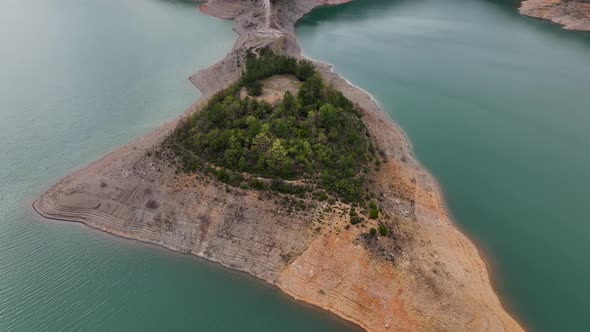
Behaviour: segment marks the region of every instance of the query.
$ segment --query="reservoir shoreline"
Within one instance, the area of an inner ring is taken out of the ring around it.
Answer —
[[[546,20],[561,25],[565,30],[590,31],[590,3],[586,0],[523,0],[517,10],[523,15]]]
[[[475,246],[479,255],[485,264],[489,275],[491,286],[497,294],[503,308],[513,317],[517,317],[516,312],[512,307],[510,302],[499,293],[497,285],[499,276],[496,272],[497,270],[495,260],[488,251],[484,249],[478,241],[475,241],[475,235],[469,232],[457,222],[449,206],[442,186],[435,176],[432,176],[432,181],[443,206],[450,219],[459,232],[463,233]],[[402,127],[397,124],[389,114],[384,113],[390,118],[391,122],[395,124],[400,132],[404,137],[408,145],[413,157],[428,174],[432,174],[431,170],[423,164],[413,151],[412,143],[408,136],[405,132]],[[360,90],[370,96],[370,97],[380,109],[381,105],[375,97],[367,91],[361,88],[342,76],[345,81],[352,86]],[[525,330],[529,330],[521,319],[518,323],[519,323]],[[305,54],[301,54],[314,62],[318,62],[321,60],[313,59]],[[335,75],[336,73],[332,64],[325,62],[331,67],[331,70]]]
[[[155,241],[138,238],[125,233],[121,233],[107,229],[102,229],[94,227],[83,221],[78,221],[70,219],[64,219],[43,214],[43,212],[36,209],[34,203],[31,202],[32,210],[48,222],[64,224],[72,224],[89,229],[98,235],[111,236],[116,239],[124,241],[127,246],[130,242],[140,246],[145,246],[173,255],[178,255],[190,258],[197,264],[206,264],[212,268],[223,269],[227,272],[233,273],[245,279],[249,282],[254,282],[263,287],[269,287],[279,295],[285,299],[319,312],[330,317],[330,319],[341,320],[340,324],[344,324],[354,330],[364,330],[360,326],[352,321],[346,319],[342,320],[342,317],[331,311],[293,296],[283,291],[279,286],[272,284],[250,273],[227,265],[222,262],[212,260],[208,258],[188,252],[183,252],[176,247],[154,242]]]
[[[134,173],[136,164],[127,164],[128,159],[138,161],[139,173],[154,160],[145,157],[145,152],[157,144],[188,114],[198,111],[199,105],[214,93],[237,79],[241,71],[237,61],[248,47],[281,44],[286,54],[302,58],[292,29],[295,22],[318,5],[334,5],[345,1],[298,1],[281,13],[275,13],[278,30],[258,32],[242,28],[260,20],[259,9],[243,8],[233,2],[211,0],[200,8],[205,12],[225,19],[234,18],[239,36],[234,47],[225,59],[190,77],[191,82],[203,93],[203,97],[178,118],[66,177],[32,204],[35,211],[46,218],[67,221],[76,221],[117,236],[154,244],[176,251],[197,255],[230,268],[247,272],[275,285],[294,298],[328,310],[368,330],[422,329],[448,327],[452,330],[462,327],[478,328],[491,327],[503,330],[522,330],[521,326],[506,312],[491,285],[489,269],[479,250],[461,231],[449,215],[440,185],[415,158],[407,136],[387,114],[381,111],[373,97],[334,73],[332,65],[316,62],[324,78],[361,107],[365,113],[367,126],[389,160],[384,172],[374,176],[378,183],[389,183],[393,177],[401,186],[410,188],[413,197],[402,197],[415,202],[412,222],[406,213],[398,213],[404,221],[400,232],[422,239],[423,243],[407,240],[407,251],[400,253],[403,267],[393,272],[390,263],[377,259],[371,250],[348,245],[363,232],[355,228],[339,234],[325,232],[320,236],[309,236],[305,230],[300,231],[304,246],[291,251],[298,256],[287,264],[274,263],[262,268],[243,262],[242,257],[213,252],[207,245],[218,240],[219,233],[205,233],[197,245],[179,238],[180,232],[160,239],[158,233],[141,229],[136,225],[127,225],[128,220],[147,217],[146,211],[132,201],[124,202],[127,210],[121,214],[122,206],[106,207],[114,203],[95,191],[104,186],[96,179],[106,179],[109,186],[120,183],[122,187],[134,183],[128,196],[134,199],[140,193],[136,189],[162,190],[148,171],[146,177],[140,178]],[[358,278],[335,286],[331,277],[316,274],[313,285],[305,275],[315,267],[350,273]],[[371,268],[349,271],[342,261],[328,261],[320,249],[327,247]],[[359,293],[366,295],[383,286],[383,293],[362,303],[350,305],[345,301],[347,293],[353,285],[360,288]],[[448,277],[433,281],[429,269],[441,262]],[[440,307],[436,294],[443,291],[442,284],[451,290],[449,302]],[[376,303],[384,304],[368,313],[358,310]],[[393,214],[396,199],[385,196]],[[224,194],[213,188],[208,189],[216,197]],[[393,280],[401,286],[393,289],[388,286]],[[253,251],[245,253],[253,259],[259,258]],[[163,177],[169,181],[177,176],[171,174]],[[212,215],[222,213],[211,206]],[[426,280],[428,289],[423,284],[414,280]],[[453,323],[466,315],[468,320]],[[320,293],[325,289],[329,299]]]

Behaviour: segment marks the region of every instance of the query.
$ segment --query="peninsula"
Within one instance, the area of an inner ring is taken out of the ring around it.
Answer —
[[[204,96],[179,117],[62,179],[33,203],[34,210],[49,219],[77,222],[122,237],[156,244],[176,251],[195,255],[253,275],[277,287],[294,298],[321,307],[370,331],[522,331],[522,327],[506,312],[491,285],[488,270],[475,245],[455,227],[446,210],[441,192],[434,178],[415,159],[403,131],[383,112],[369,95],[332,72],[330,65],[304,59],[294,33],[295,22],[315,7],[347,2],[335,0],[212,0],[200,6],[205,13],[234,21],[238,39],[226,58],[189,78]]]
[[[590,0],[526,0],[521,3],[519,10],[521,14],[548,20],[563,25],[563,29],[585,31],[590,31]]]

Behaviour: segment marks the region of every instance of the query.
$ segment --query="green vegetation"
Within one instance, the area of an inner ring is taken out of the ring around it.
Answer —
[[[258,190],[268,189],[294,195],[310,192],[313,198],[326,201],[328,194],[345,202],[359,202],[363,200],[364,191],[362,187],[366,165],[374,159],[375,150],[368,138],[368,132],[361,119],[361,113],[342,93],[326,85],[312,63],[308,61],[298,61],[294,58],[275,54],[268,49],[258,49],[257,54],[251,53],[247,56],[245,71],[238,82],[212,97],[203,110],[188,117],[176,130],[165,143],[181,161],[186,171],[202,170],[213,173],[218,180],[233,186],[248,186]],[[260,80],[278,74],[294,74],[302,83],[296,96],[287,91],[281,100],[274,105],[255,98],[240,97],[241,88],[245,88],[250,96],[260,95],[262,91]]]
[[[363,220],[363,218],[357,214],[355,207],[351,208],[349,215],[350,217],[350,223],[354,225],[362,222]]]
[[[375,236],[377,231],[376,230],[375,228],[370,228],[370,235],[374,237]]]
[[[318,200],[320,201],[324,201],[328,199],[328,194],[324,191],[317,191],[313,193],[313,197]]]
[[[260,96],[262,93],[262,83],[259,81],[254,81],[249,83],[246,86],[246,88],[248,95],[253,96]]]
[[[372,219],[378,219],[379,213],[379,211],[377,205],[374,200],[371,200],[369,204],[369,218]]]
[[[379,224],[378,229],[379,227],[379,234],[382,236],[386,236],[388,232],[387,229],[387,227],[383,224]]]

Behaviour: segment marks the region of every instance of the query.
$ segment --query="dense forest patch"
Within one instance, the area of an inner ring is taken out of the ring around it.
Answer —
[[[178,157],[184,169],[189,172],[200,171],[211,172],[220,180],[233,186],[248,187],[259,190],[266,189],[291,194],[310,192],[315,199],[326,199],[326,193],[345,202],[362,202],[364,197],[363,182],[369,164],[375,157],[375,149],[369,138],[368,132],[361,119],[361,112],[342,93],[326,85],[312,63],[308,61],[298,61],[294,58],[275,54],[268,49],[260,49],[247,55],[244,71],[239,81],[212,97],[200,112],[191,115],[180,125],[166,141],[165,145]],[[262,93],[261,80],[278,74],[293,74],[302,82],[297,95],[287,91],[274,105],[254,97]],[[250,96],[240,97],[240,92],[244,87]]]

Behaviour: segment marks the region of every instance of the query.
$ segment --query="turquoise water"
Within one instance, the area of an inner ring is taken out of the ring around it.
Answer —
[[[562,30],[556,25],[518,15],[515,2],[473,0],[363,0],[339,7],[321,8],[302,20],[297,30],[305,55],[334,64],[337,72],[374,95],[383,108],[407,133],[419,158],[441,182],[451,211],[458,223],[480,246],[492,265],[496,287],[509,307],[525,325],[535,331],[585,331],[590,324],[590,285],[587,280],[590,273],[590,171],[590,34]]]
[[[76,225],[41,221],[30,209],[30,201],[59,178],[183,112],[198,96],[186,76],[220,59],[233,43],[232,23],[203,16],[190,1],[142,0],[41,0],[33,2],[6,0],[0,13],[0,287],[0,331],[59,330],[152,330],[257,331],[294,330],[340,331],[354,328],[326,313],[294,301],[255,279],[188,256],[173,254],[159,248],[122,240]],[[590,324],[590,285],[585,281],[590,273],[590,224],[590,183],[588,147],[590,143],[590,34],[564,31],[557,26],[517,15],[515,3],[478,0],[361,0],[345,6],[320,9],[304,19],[297,30],[306,55],[333,63],[346,78],[370,92],[408,134],[419,158],[441,182],[455,220],[477,241],[494,268],[496,289],[519,318],[534,331],[582,331]]]
[[[266,331],[332,331],[355,330],[350,325],[321,311],[294,301],[258,280],[191,257],[172,253],[162,249],[116,238],[78,225],[42,221],[30,208],[31,201],[62,176],[182,113],[199,95],[187,80],[188,75],[220,59],[230,48],[236,36],[232,31],[232,22],[219,20],[200,14],[195,4],[189,1],[141,0],[41,0],[35,1],[5,0],[0,11],[0,244],[0,331],[110,330],[127,331],[131,330]]]

